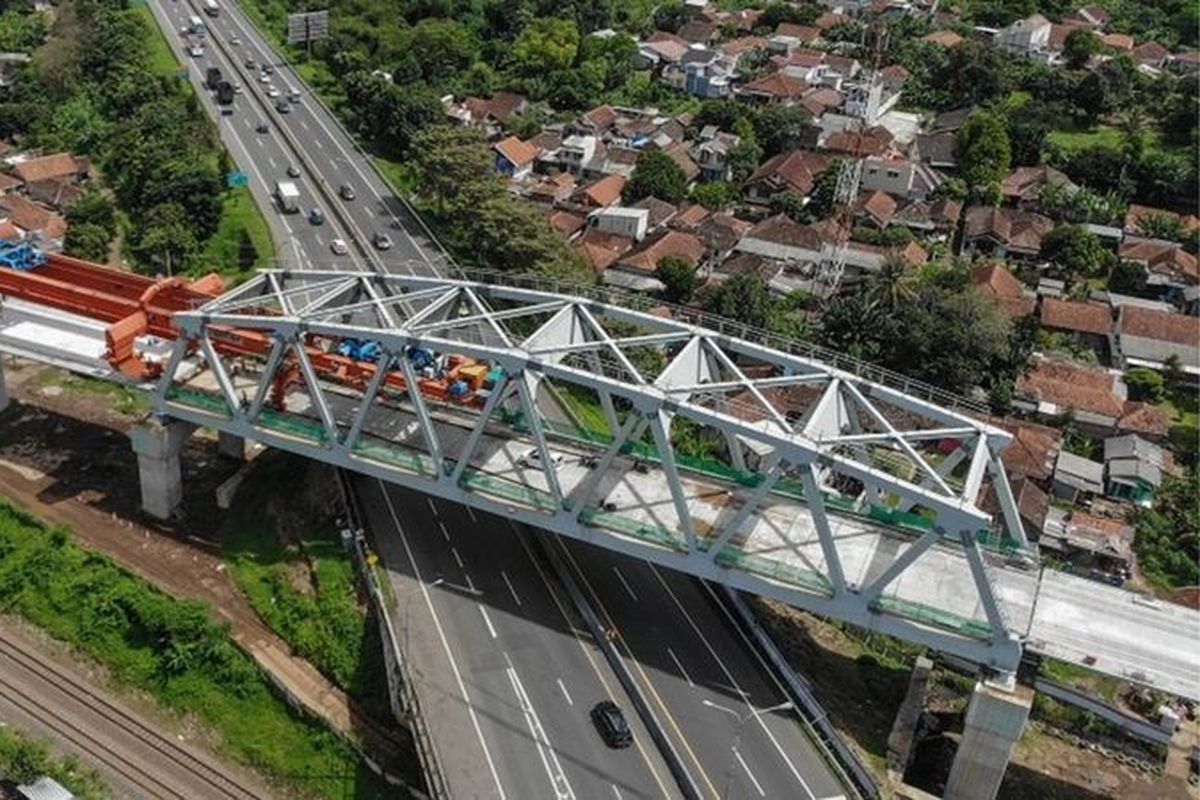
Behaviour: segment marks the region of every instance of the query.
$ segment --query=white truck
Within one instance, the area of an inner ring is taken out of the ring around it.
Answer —
[[[291,214],[299,211],[299,201],[300,193],[295,183],[290,181],[278,181],[275,186],[275,196],[283,213]]]

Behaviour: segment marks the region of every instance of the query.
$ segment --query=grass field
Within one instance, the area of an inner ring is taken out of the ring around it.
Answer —
[[[270,266],[275,260],[275,249],[268,225],[248,189],[244,187],[227,190],[223,198],[222,214],[216,233],[209,239],[203,257],[203,271],[215,271],[234,277],[247,275],[250,271]],[[248,240],[251,246],[243,253],[243,244]]]
[[[298,715],[277,695],[256,665],[231,642],[226,628],[216,622],[207,604],[171,598],[119,567],[108,558],[75,545],[66,530],[50,528],[27,513],[0,500],[0,612],[17,614],[106,667],[115,683],[147,693],[165,707],[209,729],[223,752],[305,795],[333,798],[394,798],[367,769],[353,749],[323,725]]]
[[[168,43],[164,37],[149,7],[145,4],[134,7],[134,12],[144,19],[151,33],[146,39],[146,49],[149,67],[151,72],[158,75],[172,75],[182,66],[177,60]]]

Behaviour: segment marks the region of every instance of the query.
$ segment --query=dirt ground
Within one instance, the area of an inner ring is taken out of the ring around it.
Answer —
[[[807,614],[773,602],[764,602],[760,607],[769,609],[767,623],[793,667],[808,678],[834,725],[859,753],[881,786],[885,786],[886,739],[909,682],[909,671],[898,652],[894,658],[879,659],[866,653],[862,645],[833,626]],[[1120,800],[1170,800],[1200,797],[1186,782],[1186,773],[1169,767],[1167,776],[1157,778],[1029,727],[1016,747],[999,796],[1000,800],[1098,800],[1109,797]],[[965,694],[954,698],[944,684],[934,690],[934,710],[939,718],[961,730],[961,717],[966,704]],[[1175,751],[1171,760],[1177,766],[1180,754]]]
[[[278,682],[311,712],[358,740],[384,764],[404,763],[410,744],[402,727],[381,727],[307,662],[292,655],[287,644],[265,625],[225,571],[215,537],[221,518],[215,503],[215,487],[238,469],[237,463],[216,457],[215,438],[198,433],[187,442],[183,463],[186,491],[182,517],[168,525],[147,519],[140,510],[136,459],[130,447],[126,432],[142,413],[135,403],[115,403],[129,413],[114,411],[114,395],[103,386],[71,379],[59,371],[26,362],[5,363],[8,392],[15,402],[0,415],[0,493],[49,522],[66,525],[82,545],[108,554],[122,565],[174,596],[204,599],[231,627],[232,637]]]

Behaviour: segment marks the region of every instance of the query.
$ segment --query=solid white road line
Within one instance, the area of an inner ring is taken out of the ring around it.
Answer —
[[[618,788],[614,783],[611,788],[612,788],[614,795],[617,800],[623,800],[623,796]]]
[[[736,691],[749,710],[754,711],[747,695],[737,682],[728,668],[692,617],[654,564],[648,564],[650,568],[698,637],[725,675],[730,684]],[[810,800],[816,800],[816,797],[794,763],[765,722],[760,714],[753,713],[754,720],[772,743],[775,749],[805,793]]]
[[[476,522],[477,518],[475,512],[470,506],[466,506],[466,509],[470,518],[472,522]]]
[[[735,757],[746,773],[760,797],[766,795],[762,787],[738,750],[734,748],[734,753]]]
[[[497,634],[495,629],[486,610],[482,605],[478,605],[481,614],[492,639],[497,639]]]
[[[308,127],[307,123],[302,120],[299,120],[299,124],[303,130],[308,131]]]
[[[435,517],[438,516],[438,511],[437,507],[432,498],[426,497],[427,504],[431,512]]]
[[[454,559],[460,569],[464,568],[463,562],[456,548],[451,547],[451,552]]]
[[[514,587],[507,574],[504,570],[500,571],[501,576],[509,590],[518,607],[522,605],[521,601]]]
[[[478,592],[469,574],[464,571],[464,578],[466,582],[468,589],[473,593]]]
[[[503,652],[504,658],[508,665],[506,670],[539,752],[556,797],[560,800],[574,800],[575,794],[560,763],[556,752],[550,742],[539,718],[515,669],[507,652]]]
[[[573,701],[564,683],[561,678],[557,678],[556,680],[559,687],[567,703],[572,706],[574,705]]]
[[[448,542],[450,541],[449,535],[445,525],[440,519],[438,523],[441,532],[445,540]]]
[[[690,676],[672,649],[668,646],[666,649],[669,656],[682,676],[683,676],[691,688],[695,688],[695,685]]]
[[[619,569],[615,564],[612,568],[618,579],[631,598],[636,602],[638,601],[638,597]]]
[[[276,163],[272,156],[268,156],[267,160],[272,170],[277,170],[278,168]]]
[[[427,607],[430,613],[444,651],[449,661],[461,696],[464,702],[498,793],[500,800],[504,800],[507,796],[500,781],[496,767],[483,735],[482,730],[459,669],[423,578],[408,541],[387,491],[386,484],[381,480],[377,480],[379,488],[383,493],[385,502],[414,572]]]

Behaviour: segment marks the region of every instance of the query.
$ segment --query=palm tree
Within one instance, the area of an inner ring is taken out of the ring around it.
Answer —
[[[880,269],[871,279],[868,286],[868,292],[874,302],[887,311],[895,310],[904,302],[913,298],[915,294],[915,275],[908,260],[898,252],[893,250],[886,254]]]

